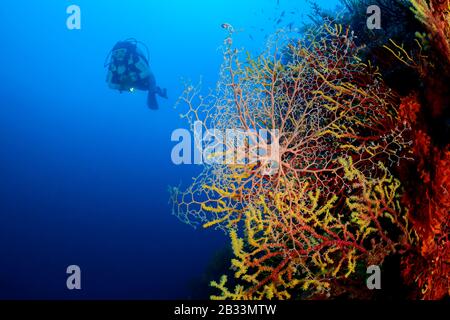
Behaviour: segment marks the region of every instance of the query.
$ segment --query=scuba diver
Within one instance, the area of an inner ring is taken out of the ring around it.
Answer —
[[[147,51],[147,56],[138,48],[138,44],[143,44],[134,39],[126,39],[128,40],[118,42],[107,56],[106,60],[110,59],[110,61],[105,63],[105,67],[108,67],[107,80],[108,85],[111,89],[118,90],[121,94],[123,91],[132,92],[136,90],[148,91],[147,102],[148,107],[153,110],[158,109],[157,95],[163,98],[167,99],[167,90],[157,86],[155,78],[149,67],[148,48],[144,45]]]

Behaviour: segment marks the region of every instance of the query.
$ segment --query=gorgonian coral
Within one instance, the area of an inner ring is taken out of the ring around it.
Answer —
[[[440,299],[450,294],[450,251],[449,238],[450,228],[449,224],[450,214],[450,151],[449,147],[441,149],[434,145],[431,138],[427,132],[427,128],[423,122],[419,122],[419,116],[423,110],[416,94],[403,98],[400,107],[400,115],[402,120],[411,124],[413,128],[411,132],[413,143],[412,148],[415,161],[402,168],[406,191],[402,201],[409,210],[411,223],[416,231],[418,241],[414,254],[404,257],[403,265],[404,269],[403,274],[405,281],[414,285],[419,289],[414,296],[426,299]]]
[[[400,183],[396,180],[380,165],[385,173],[378,179],[368,178],[356,169],[350,160],[339,159],[344,168],[344,179],[352,186],[352,195],[345,198],[345,204],[340,205],[338,200],[343,199],[335,196],[328,200],[319,190],[307,192],[307,185],[297,193],[270,195],[268,200],[261,194],[259,202],[249,205],[244,215],[243,231],[244,237],[240,238],[236,229],[231,227],[230,234],[232,246],[235,256],[232,263],[238,283],[232,291],[226,287],[227,277],[222,276],[220,283],[212,282],[212,286],[220,290],[222,295],[211,297],[215,299],[284,299],[304,297],[321,294],[327,297],[339,294],[346,280],[356,275],[358,269],[364,268],[369,265],[380,265],[388,253],[407,248],[413,237],[408,230],[408,222],[399,204],[398,194]],[[392,228],[391,234],[384,228],[388,225]]]
[[[445,59],[446,62],[450,61],[450,0],[410,0],[413,7],[413,11],[419,21],[423,23],[429,33],[429,37],[434,48],[441,53],[441,57]]]
[[[206,156],[209,160],[231,158],[242,161],[212,161],[184,192],[174,188],[172,196],[174,214],[187,223],[219,228],[229,233],[235,257],[232,261],[236,285],[232,291],[226,287],[227,277],[211,284],[222,292],[217,298],[245,299],[307,297],[319,294],[338,294],[340,285],[353,277],[358,277],[358,270],[372,264],[381,264],[388,254],[408,249],[415,236],[409,229],[406,211],[399,204],[400,183],[389,173],[389,168],[408,156],[409,144],[403,137],[409,129],[407,122],[398,120],[399,97],[385,85],[376,68],[359,60],[353,33],[347,28],[327,23],[321,27],[311,30],[300,39],[289,39],[281,32],[271,41],[268,50],[256,58],[247,55],[246,60],[241,60],[242,54],[232,46],[231,38],[226,41],[224,64],[216,91],[205,97],[199,95],[199,89],[189,85],[181,99],[190,108],[185,116],[194,128],[201,119],[201,125],[215,136],[229,128],[238,129],[246,133],[237,144],[235,140],[216,139],[226,146],[215,149]],[[269,139],[261,137],[263,130],[277,130]],[[257,161],[248,161],[252,154],[259,156]],[[272,145],[277,145],[277,154],[271,154]],[[266,141],[255,149],[255,141]]]
[[[412,296],[425,299],[440,299],[450,294],[450,275],[449,271],[450,255],[450,244],[448,240],[450,211],[450,185],[449,138],[450,120],[450,92],[448,84],[450,80],[450,1],[423,0],[411,0],[412,10],[425,29],[421,32],[416,33],[417,43],[423,49],[419,54],[406,45],[399,45],[392,41],[391,46],[387,48],[397,59],[410,68],[416,70],[421,83],[419,87],[412,88],[402,100],[399,111],[401,119],[412,128],[410,132],[412,143],[413,161],[402,165],[399,170],[405,190],[403,202],[410,212],[410,219],[418,238],[417,245],[412,252],[403,259],[403,280],[418,289],[413,291]]]

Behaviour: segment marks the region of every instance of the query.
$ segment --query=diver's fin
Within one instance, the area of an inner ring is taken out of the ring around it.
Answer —
[[[156,110],[159,108],[158,103],[156,97],[156,93],[154,92],[150,92],[149,90],[147,98],[147,105],[149,109]]]
[[[166,88],[162,89],[160,87],[156,87],[156,92],[159,96],[163,98],[168,99],[167,93],[167,89]]]

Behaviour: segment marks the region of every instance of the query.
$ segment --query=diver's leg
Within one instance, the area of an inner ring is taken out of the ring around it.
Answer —
[[[158,103],[156,97],[156,82],[154,77],[152,73],[150,72],[147,85],[148,85],[148,89],[147,104],[148,107],[153,110],[157,110],[158,108]]]
[[[155,92],[148,91],[147,101],[147,105],[150,109],[155,110],[157,110],[159,108],[158,103],[157,101]]]
[[[156,87],[156,93],[161,97],[166,99],[168,98],[167,94],[167,90],[166,88],[162,89],[160,87]]]

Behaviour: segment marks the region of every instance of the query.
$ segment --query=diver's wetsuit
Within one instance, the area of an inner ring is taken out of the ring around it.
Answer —
[[[108,81],[111,87],[120,91],[129,91],[135,89],[143,90],[145,91],[149,89],[149,77],[150,73],[148,69],[148,62],[145,56],[141,54],[137,51],[136,45],[130,42],[120,42],[114,47],[113,52],[112,61],[109,68],[111,78]]]

